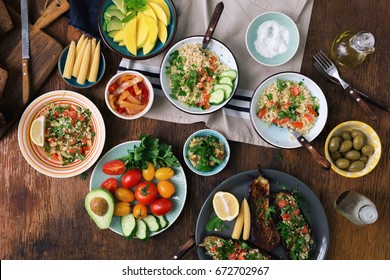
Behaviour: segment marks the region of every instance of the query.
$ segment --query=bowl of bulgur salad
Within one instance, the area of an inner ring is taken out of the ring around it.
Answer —
[[[238,86],[238,66],[235,58],[231,51],[223,43],[213,38],[206,49],[202,50],[201,46],[204,36],[192,36],[184,39],[178,42],[167,52],[162,61],[160,69],[160,80],[162,89],[167,99],[177,108],[187,113],[199,115],[212,113],[220,109],[228,103],[233,96]]]
[[[204,176],[209,176],[214,175],[222,171],[228,163],[230,156],[230,148],[228,142],[224,136],[217,131],[209,129],[203,129],[195,132],[189,136],[184,145],[183,150],[183,155],[185,162],[190,169],[190,170],[199,175]]]
[[[289,149],[301,147],[301,145],[289,130],[294,130],[303,135],[309,142],[315,139],[320,133],[324,127],[327,119],[328,112],[327,101],[322,91],[314,81],[307,77],[299,73],[291,72],[282,72],[269,77],[262,82],[255,90],[251,101],[250,110],[250,116],[252,124],[258,134],[268,143],[276,147]]]
[[[64,90],[57,90],[42,95],[33,101],[26,109],[23,114],[19,123],[18,132],[18,140],[20,149],[27,162],[35,169],[41,173],[51,177],[62,178],[72,177],[82,173],[91,167],[98,159],[103,149],[105,141],[105,126],[104,121],[97,107],[86,97],[76,92]]]

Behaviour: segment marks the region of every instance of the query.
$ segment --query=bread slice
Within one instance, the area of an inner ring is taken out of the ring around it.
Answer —
[[[1,37],[5,34],[11,30],[12,30],[13,26],[12,21],[10,17],[3,1],[4,0],[0,0],[0,37]]]
[[[4,68],[3,70],[0,66],[0,97],[1,97],[5,87],[6,82],[8,78],[8,73]]]

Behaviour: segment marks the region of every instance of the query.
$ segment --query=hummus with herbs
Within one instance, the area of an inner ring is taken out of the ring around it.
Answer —
[[[189,144],[188,157],[193,167],[200,171],[205,172],[211,171],[215,167],[222,163],[226,156],[226,152],[224,143],[220,142],[218,138],[210,135],[202,137],[196,137],[192,138]]]

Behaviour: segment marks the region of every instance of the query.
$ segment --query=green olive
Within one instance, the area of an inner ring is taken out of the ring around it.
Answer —
[[[368,156],[372,155],[374,151],[374,148],[370,145],[366,145],[362,147],[362,154]]]
[[[342,142],[339,148],[339,152],[344,153],[345,153],[352,149],[353,144],[351,140],[346,140]]]
[[[349,164],[348,171],[354,172],[361,171],[363,168],[364,170],[365,165],[362,161],[358,160],[357,161],[353,161],[350,165]]]
[[[353,146],[355,150],[361,150],[365,143],[365,141],[363,137],[364,136],[359,135],[357,136],[353,139]]]
[[[353,150],[348,151],[345,155],[345,159],[346,158],[352,161],[359,160],[361,156],[361,153],[359,151]]]
[[[337,159],[335,163],[337,167],[341,169],[345,169],[349,167],[350,163],[350,161],[348,159],[344,158],[340,158],[338,159]]]
[[[362,131],[357,129],[353,129],[351,132],[352,139],[353,138],[354,138],[360,135],[360,136],[364,137],[363,138],[365,142],[367,138],[366,136]]]
[[[339,137],[335,136],[336,137],[332,137],[329,142],[329,150],[330,152],[334,152],[338,150],[341,142]]]
[[[359,160],[363,162],[363,163],[367,163],[368,161],[368,156],[364,155],[362,155]]]
[[[350,131],[343,131],[341,135],[341,138],[344,140],[352,140],[352,136]]]
[[[341,158],[341,156],[340,152],[336,151],[332,152],[330,154],[331,159],[335,161],[336,160],[340,158]]]

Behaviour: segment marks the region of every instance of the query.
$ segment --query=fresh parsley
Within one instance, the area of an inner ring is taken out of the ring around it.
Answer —
[[[287,87],[287,83],[283,80],[279,79],[277,79],[277,87],[279,91],[280,92],[281,92]]]
[[[218,216],[213,216],[215,217],[210,218],[206,225],[206,231],[216,231],[218,232],[223,230],[229,228]]]
[[[155,166],[166,167],[177,167],[180,165],[176,157],[173,155],[172,146],[164,143],[160,143],[158,139],[152,136],[141,134],[141,142],[139,146],[135,145],[133,148],[128,150],[128,155],[124,157],[120,158],[120,160],[124,161],[127,169],[133,169],[131,168],[142,169],[147,169],[147,163],[150,162]]]
[[[129,11],[134,11],[138,12],[139,11],[144,11],[146,8],[146,0],[124,0],[125,3]]]

